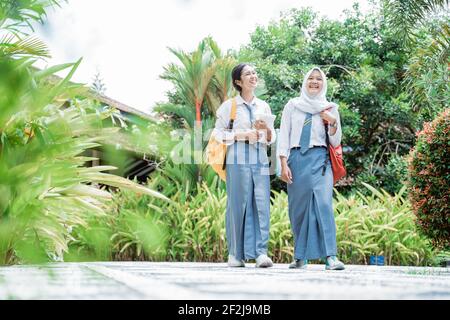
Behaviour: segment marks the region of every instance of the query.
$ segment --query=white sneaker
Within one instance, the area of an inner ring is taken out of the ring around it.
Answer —
[[[263,268],[271,267],[273,266],[273,262],[272,261],[268,256],[263,254],[264,255],[259,255],[256,259],[256,267]]]
[[[229,255],[228,258],[228,266],[231,267],[245,267],[245,264],[243,260],[237,260],[234,255]]]
[[[328,270],[343,270],[345,269],[345,265],[335,256],[331,256],[326,259],[326,265],[325,269]]]

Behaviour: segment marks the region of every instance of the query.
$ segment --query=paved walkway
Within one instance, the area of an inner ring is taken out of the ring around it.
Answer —
[[[13,266],[0,268],[0,299],[181,299],[271,299],[450,299],[450,268],[397,267],[363,266],[350,265],[343,271],[324,271],[324,265],[309,265],[307,270],[289,270],[286,264],[277,264],[271,269],[256,269],[253,264],[247,264],[247,268],[227,268],[225,263],[186,263],[124,262],[93,262],[91,263],[58,263],[39,266]]]

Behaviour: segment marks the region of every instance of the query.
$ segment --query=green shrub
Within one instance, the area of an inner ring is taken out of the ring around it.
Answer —
[[[370,255],[384,255],[386,265],[423,265],[430,264],[434,253],[427,238],[419,233],[415,224],[415,217],[411,210],[409,202],[403,196],[407,186],[404,186],[394,197],[381,188],[381,192],[369,185],[364,184],[367,189],[371,191],[371,196],[366,196],[359,192],[347,197],[337,193],[334,203],[336,221],[338,252],[342,260],[348,263],[357,263],[367,264]]]
[[[415,148],[410,152],[409,167],[409,176],[410,196],[413,209],[417,217],[417,222],[421,229],[432,241],[435,246],[439,248],[450,248],[450,213],[449,209],[450,197],[450,161],[449,157],[450,153],[450,108],[447,109],[436,117],[434,121],[424,124],[424,129],[417,134],[417,142]]]
[[[225,183],[220,180],[218,176],[208,164],[176,164],[169,160],[168,160],[152,174],[151,182],[152,188],[161,192],[168,197],[172,197],[180,190],[185,189],[184,193],[180,195],[182,201],[185,201],[190,194],[194,195],[198,192],[197,187],[202,186],[204,182],[209,188],[215,188],[217,184],[219,188],[225,190]],[[201,178],[201,183],[198,183],[199,175]]]
[[[293,257],[293,236],[288,216],[288,200],[287,195],[284,191],[278,192],[274,191],[272,200],[271,209],[269,248],[268,252],[275,262],[290,262]]]
[[[227,256],[226,249],[225,227],[226,191],[219,188],[209,188],[205,183],[201,186],[197,186],[197,196],[187,197],[187,201],[180,201],[185,197],[181,194],[186,190],[181,190],[171,199],[174,201],[171,205],[167,207],[167,211],[163,218],[165,223],[168,227],[170,232],[167,242],[168,249],[166,259],[168,261],[209,261],[214,262],[225,261]]]
[[[101,261],[118,260],[123,261],[136,260],[140,261],[149,260],[161,260],[165,258],[166,249],[165,244],[167,237],[167,227],[163,218],[163,210],[151,204],[151,197],[128,190],[122,190],[114,193],[114,198],[107,215],[100,217],[93,217],[83,226],[76,226],[72,233],[73,239],[69,245],[69,252],[63,258],[67,261]]]
[[[385,168],[385,178],[383,182],[383,188],[387,191],[392,194],[398,193],[401,189],[407,182],[408,177],[408,173],[407,169],[408,165],[406,157],[403,157],[396,154],[392,154]]]
[[[87,226],[77,228],[74,233],[75,240],[71,242],[69,254],[64,259],[69,260],[112,260],[127,261],[131,260],[148,261],[222,261],[226,247],[225,241],[225,220],[226,195],[225,190],[218,188],[216,179],[216,188],[209,188],[206,183],[196,186],[196,195],[192,196],[191,184],[187,182],[183,185],[175,184],[173,188],[168,190],[172,195],[170,204],[145,195],[141,195],[126,191],[118,191],[114,196],[114,206],[109,215],[101,218],[92,219]],[[149,183],[151,186],[164,185],[166,181],[160,176]]]
[[[371,195],[367,196],[359,192],[344,198],[343,194],[337,193],[334,202],[337,235],[338,255],[345,263],[362,264],[368,264],[370,255],[385,255],[386,264],[393,265],[424,265],[433,263],[433,251],[427,239],[416,231],[415,218],[408,203],[403,197],[406,187],[402,188],[399,193],[393,196],[383,190],[379,191],[369,185],[364,184]],[[292,259],[293,249],[293,241],[287,211],[287,193],[281,192],[274,197],[271,212],[271,224],[269,252],[277,262],[288,262]]]
[[[172,202],[168,204],[157,199],[145,196],[137,196],[130,192],[121,191],[115,195],[116,210],[113,214],[101,221],[107,222],[101,226],[95,226],[96,230],[111,230],[109,249],[87,247],[90,251],[82,250],[87,257],[89,252],[111,252],[110,258],[114,260],[188,261],[224,262],[228,256],[225,233],[226,191],[216,185],[210,187],[204,183],[197,186],[197,195],[192,195],[189,185],[181,186],[171,198]],[[334,201],[337,230],[338,251],[341,258],[345,263],[367,264],[370,255],[385,255],[387,265],[423,265],[432,264],[434,260],[434,253],[426,237],[418,233],[414,215],[403,195],[405,187],[395,196],[366,185],[372,195],[366,196],[359,192],[346,198],[338,192]],[[293,251],[293,239],[287,211],[287,193],[283,192],[273,192],[271,208],[271,221],[269,245],[269,254],[275,262],[286,263],[292,261]],[[159,234],[159,242],[148,250],[138,249],[145,247],[142,240],[137,236],[136,225],[129,223],[130,217],[140,217],[153,226],[148,234]],[[75,244],[80,248],[87,242],[80,238]],[[155,188],[157,181],[150,181],[150,187]]]
[[[389,156],[387,163],[384,165],[375,163],[372,158],[366,159],[365,166],[366,170],[358,174],[356,181],[357,189],[363,194],[368,195],[372,192],[364,186],[364,183],[371,185],[377,188],[381,188],[387,191],[392,195],[399,192],[401,188],[405,185],[408,179],[408,170],[407,172],[408,163],[406,157],[394,153]]]

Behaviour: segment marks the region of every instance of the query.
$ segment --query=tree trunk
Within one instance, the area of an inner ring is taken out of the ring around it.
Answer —
[[[200,168],[198,165],[202,163],[203,158],[202,139],[202,130],[201,115],[200,111],[201,111],[202,100],[200,100],[196,98],[195,102],[196,112],[196,122],[194,128],[194,163],[197,164],[198,174],[197,178],[198,178],[199,183],[201,181]]]
[[[195,103],[196,111],[196,123],[198,126],[201,122],[201,101],[200,101],[196,99]]]

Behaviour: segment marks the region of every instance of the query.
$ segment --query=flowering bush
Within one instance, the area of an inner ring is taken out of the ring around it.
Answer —
[[[417,142],[415,148],[411,150],[409,160],[409,181],[411,202],[419,225],[425,234],[432,240],[434,245],[439,248],[446,248],[450,247],[450,216],[449,211],[450,195],[450,139],[449,135],[450,131],[450,108],[447,108],[431,122],[424,124],[423,130],[417,133]]]

